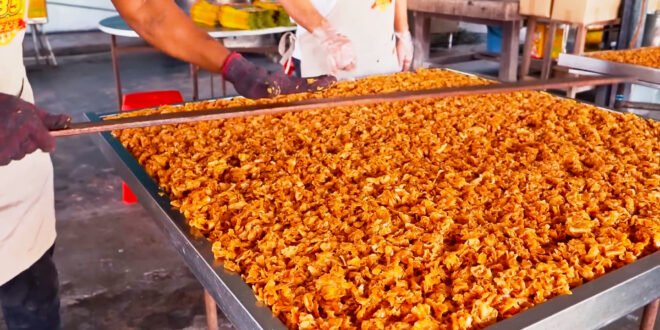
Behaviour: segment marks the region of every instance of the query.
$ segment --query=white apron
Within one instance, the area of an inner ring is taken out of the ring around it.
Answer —
[[[49,154],[38,151],[19,161],[13,161],[5,166],[0,166],[0,286],[28,268],[42,256],[54,243],[56,235],[55,230],[54,190],[53,185],[53,169]],[[19,95],[28,102],[34,102],[32,91],[27,79],[24,65],[22,44],[25,32],[25,23],[27,16],[27,0],[6,0],[0,2],[0,93]]]
[[[334,28],[341,34],[345,35],[351,41],[357,55],[357,61],[356,68],[350,72],[340,71],[335,75],[341,80],[381,74],[388,74],[400,71],[397,56],[394,29],[395,0],[336,0],[336,4],[325,17]],[[321,42],[309,33],[299,34],[301,72],[303,77],[311,77],[330,73],[327,62]]]

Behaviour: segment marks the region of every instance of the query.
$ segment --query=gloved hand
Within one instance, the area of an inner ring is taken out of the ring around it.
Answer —
[[[355,69],[357,62],[357,56],[351,41],[346,36],[339,34],[329,23],[324,23],[312,32],[313,35],[320,40],[321,44],[325,49],[327,56],[328,65],[331,74],[336,75],[338,71],[351,71]]]
[[[413,58],[414,50],[411,35],[409,31],[403,32],[396,32],[395,35],[397,40],[396,44],[396,48],[399,64],[401,71],[406,71],[410,69]]]
[[[322,90],[330,86],[336,82],[335,78],[331,76],[322,76],[314,78],[302,79],[304,78],[291,77],[282,72],[270,72],[254,64],[247,60],[238,53],[232,53],[226,60],[223,66],[222,73],[225,79],[233,84],[237,92],[242,96],[253,99],[266,98],[274,97],[283,94],[289,94],[305,92],[314,92]]]
[[[20,160],[26,155],[40,149],[46,152],[52,152],[55,147],[55,139],[50,135],[49,130],[62,129],[67,127],[70,122],[70,117],[66,115],[54,115],[41,110],[34,105],[24,101],[18,97],[6,94],[0,93],[0,166],[8,165],[12,160]]]

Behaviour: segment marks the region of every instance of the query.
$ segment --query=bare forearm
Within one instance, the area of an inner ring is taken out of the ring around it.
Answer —
[[[395,17],[394,28],[396,32],[402,32],[409,31],[408,17],[407,12],[407,0],[395,0]]]
[[[230,52],[219,42],[210,37],[206,32],[197,27],[187,15],[171,0],[113,0],[114,5],[125,20],[142,38],[155,47],[171,56],[187,62],[192,63],[212,72],[220,72],[224,63]]]
[[[307,30],[311,32],[323,25],[327,23],[326,19],[322,16],[309,0],[279,0],[280,4],[285,8],[290,17],[294,19],[296,23],[303,27]]]

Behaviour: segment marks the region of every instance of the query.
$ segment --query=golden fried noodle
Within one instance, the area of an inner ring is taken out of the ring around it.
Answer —
[[[256,294],[288,327],[302,329],[479,329],[559,295],[570,294],[572,288],[660,249],[660,124],[628,114],[609,113],[592,106],[538,92],[511,93],[344,107],[322,110],[120,131],[114,134],[164,190],[193,227],[204,233],[212,243],[215,256],[228,269],[240,273]],[[480,84],[486,81],[443,70],[418,71],[341,83],[321,93],[280,97],[260,103]],[[256,103],[245,98],[188,104],[184,107],[166,106],[151,112],[187,111]]]
[[[610,61],[643,66],[654,68],[660,68],[660,47],[648,47],[644,48],[641,48],[626,50],[597,52],[589,55],[590,56],[601,59]]]

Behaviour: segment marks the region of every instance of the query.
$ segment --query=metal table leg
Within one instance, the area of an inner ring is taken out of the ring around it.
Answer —
[[[645,307],[640,328],[642,330],[654,330],[655,322],[657,317],[658,311],[660,304],[660,299],[657,299]]]
[[[198,77],[199,68],[196,65],[190,64],[190,68],[193,86],[193,101],[197,101],[199,98]]]
[[[35,52],[35,58],[37,65],[40,65],[41,57],[41,51],[38,40],[37,31],[35,25],[31,25],[30,27],[33,44]]]
[[[117,44],[115,35],[111,35],[111,55],[113,72],[115,81],[115,85],[117,98],[118,109],[121,109],[123,95],[122,93],[122,89],[118,64],[118,55]]]
[[[204,289],[204,297],[206,312],[207,322],[207,326],[209,330],[218,330],[218,323],[217,306],[215,301],[208,291]]]
[[[519,38],[521,20],[504,22],[502,26],[503,30],[502,41],[502,50],[500,62],[500,67],[499,78],[500,80],[509,82],[516,81],[518,68]]]

